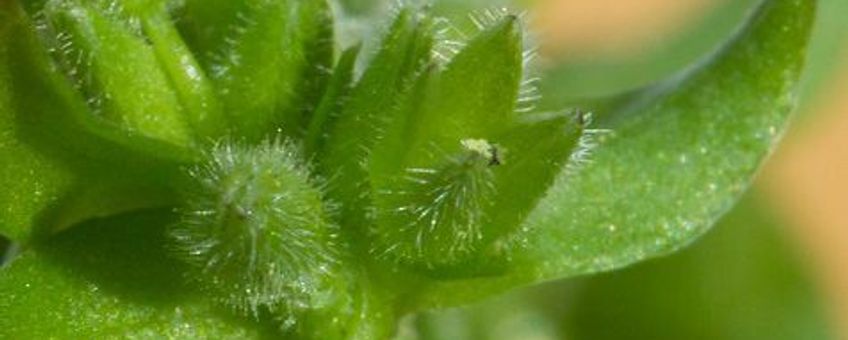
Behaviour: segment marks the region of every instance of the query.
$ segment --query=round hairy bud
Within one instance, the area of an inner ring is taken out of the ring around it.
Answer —
[[[190,264],[197,270],[191,276],[214,297],[240,312],[256,315],[262,310],[300,310],[321,308],[334,299],[321,295],[333,290],[326,287],[332,284],[331,276],[337,266],[333,229],[327,220],[321,192],[310,179],[308,170],[301,162],[295,148],[285,143],[271,142],[254,147],[220,145],[211,152],[208,163],[190,170],[195,186],[189,190],[185,206],[181,210],[182,220],[171,229],[176,255]]]

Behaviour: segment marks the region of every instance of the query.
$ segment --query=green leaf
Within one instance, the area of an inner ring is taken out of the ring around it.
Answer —
[[[15,115],[12,106],[11,76],[9,70],[9,37],[13,30],[14,21],[10,2],[0,3],[0,155],[3,159],[0,163],[0,187],[4,188],[0,193],[0,234],[13,240],[23,240],[35,222],[35,215],[52,202],[51,197],[62,192],[70,185],[71,177],[67,170],[60,167],[54,161],[34,152],[31,148],[20,141],[15,134]]]
[[[797,245],[789,229],[779,221],[760,193],[749,194],[699,243],[672,256],[642,263],[624,270],[578,279],[564,280],[521,290],[465,308],[419,314],[415,324],[417,339],[487,340],[536,338],[589,340],[628,339],[670,340],[675,339],[783,340],[802,339],[833,339],[827,313],[827,302],[821,295]]]
[[[573,309],[559,320],[571,339],[619,339],[623,337],[660,340],[683,339],[773,340],[812,339],[833,339],[826,314],[827,301],[821,297],[799,249],[791,248],[799,244],[788,238],[794,234],[781,223],[763,198],[756,194],[747,196],[704,240],[693,247],[673,256],[644,263],[622,271],[602,275],[580,282],[580,295],[575,298]],[[611,323],[616,327],[603,327]]]
[[[3,189],[0,193],[0,234],[13,240],[22,240],[26,238],[32,226],[36,224],[37,214],[55,201],[55,196],[66,191],[72,183],[72,175],[55,161],[38,153],[19,139],[15,132],[15,114],[12,107],[12,93],[8,68],[8,44],[0,43],[0,155],[3,159],[0,163],[0,185]],[[2,4],[0,10],[0,42],[6,42],[11,23],[9,12],[5,8],[7,4]]]
[[[90,222],[58,235],[53,239],[26,250],[7,267],[0,270],[0,337],[18,339],[31,338],[143,338],[158,337],[189,338],[237,338],[258,337],[261,333],[274,334],[275,328],[238,320],[198,297],[195,288],[184,283],[183,275],[184,266],[166,255],[164,226],[173,222],[173,216],[166,211],[151,211]]]
[[[107,35],[89,32],[84,36],[68,31],[54,22],[70,12],[74,13],[68,21],[73,24],[75,15],[84,14],[85,10],[73,11],[74,3],[51,2],[52,17],[40,2],[27,2],[23,4],[13,0],[2,9],[9,18],[11,32],[5,40],[10,45],[8,58],[9,80],[14,92],[10,107],[17,113],[18,127],[25,134],[42,142],[48,141],[94,158],[121,164],[127,162],[126,152],[138,153],[140,158],[184,161],[194,156],[178,140],[185,140],[181,126],[169,127],[156,132],[157,115],[145,111],[160,106],[169,106],[161,114],[167,115],[161,120],[180,119],[174,116],[170,93],[163,95],[164,102],[152,103],[137,98],[137,93],[129,94],[125,92],[126,88],[115,84],[130,81],[124,76],[156,65],[146,56],[127,64],[134,67],[118,67],[111,65],[98,69],[92,52],[102,47],[90,48],[85,41],[75,41],[83,38],[100,43]],[[126,14],[118,7],[101,17],[101,24],[126,39],[139,43],[132,35],[138,34],[122,16]],[[152,77],[129,87],[138,90],[152,85],[154,94],[168,92],[167,87],[160,87],[162,78],[158,69],[149,71]],[[109,88],[123,93],[119,96],[135,97],[130,101],[115,102]],[[78,25],[94,24],[91,20],[77,17]],[[139,123],[151,129],[152,136],[139,127]],[[104,110],[111,110],[112,118],[105,118]],[[32,16],[25,14],[21,5],[26,5]]]
[[[598,146],[578,172],[562,172],[553,187],[524,223],[530,232],[525,241],[526,246],[507,275],[487,281],[485,290],[479,281],[457,281],[432,285],[422,296],[422,305],[444,305],[465,301],[516,285],[615,269],[649,258],[667,254],[690,244],[709,229],[721,215],[731,207],[745,189],[785,128],[794,103],[794,94],[806,54],[806,47],[815,14],[815,0],[766,0],[759,8],[739,34],[714,56],[682,75],[644,91],[614,110],[598,113],[598,127],[612,131],[597,137]]]

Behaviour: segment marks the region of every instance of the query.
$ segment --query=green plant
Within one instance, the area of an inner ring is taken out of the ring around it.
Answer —
[[[127,0],[123,1],[42,0],[0,2],[0,187],[0,232],[16,242],[22,250],[0,274],[0,334],[14,338],[67,337],[236,337],[285,335],[308,338],[389,338],[400,316],[421,310],[461,304],[522,285],[618,268],[677,250],[696,240],[738,199],[787,124],[816,6],[813,0],[765,0],[737,35],[713,56],[679,76],[639,91],[609,98],[582,101],[581,109],[534,110],[537,92],[520,17],[494,10],[475,16],[479,32],[462,32],[415,6],[400,7],[375,50],[367,58],[358,44],[335,56],[331,7],[324,1]]]

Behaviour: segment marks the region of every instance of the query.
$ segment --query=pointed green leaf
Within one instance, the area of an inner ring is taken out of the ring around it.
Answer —
[[[524,249],[508,275],[487,282],[491,291],[527,283],[615,269],[635,262],[669,253],[690,244],[709,229],[747,188],[757,170],[783,132],[794,104],[794,94],[803,65],[816,6],[814,0],[765,0],[740,33],[714,56],[683,75],[645,91],[614,111],[599,112],[598,126],[612,131],[598,138],[599,147],[592,153],[589,161],[576,173],[562,173],[546,196],[524,222],[530,232]],[[456,281],[432,286],[434,290],[423,294],[425,305],[453,303],[488,294],[478,283]]]
[[[722,216],[747,188],[759,167],[784,131],[795,103],[795,93],[806,54],[806,49],[815,13],[815,0],[766,0],[752,16],[748,25],[714,58],[687,74],[685,79],[659,85],[663,90],[649,92],[653,97],[645,106],[599,114],[601,126],[612,131],[591,158],[591,162],[578,174],[557,186],[528,221],[528,225],[539,230],[535,238],[534,256],[546,255],[537,273],[543,277],[553,277],[575,272],[606,270],[674,251],[690,243],[705,232]],[[565,240],[568,249],[577,240],[588,246],[550,259],[548,246]]]

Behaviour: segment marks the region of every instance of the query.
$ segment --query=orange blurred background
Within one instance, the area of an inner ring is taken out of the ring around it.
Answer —
[[[841,338],[848,339],[848,232],[848,48],[843,45],[832,59],[837,61],[822,84],[817,84],[815,92],[805,100],[799,115],[803,117],[793,128],[767,164],[754,188],[765,193],[774,210],[787,221],[791,228],[786,231],[799,247],[827,301],[833,325],[837,328]],[[609,0],[582,1],[576,0],[543,0],[534,11],[536,29],[542,32],[543,51],[549,58],[584,59],[614,55],[618,58],[648,53],[660,42],[673,36],[699,17],[727,0],[651,0],[631,1]]]

